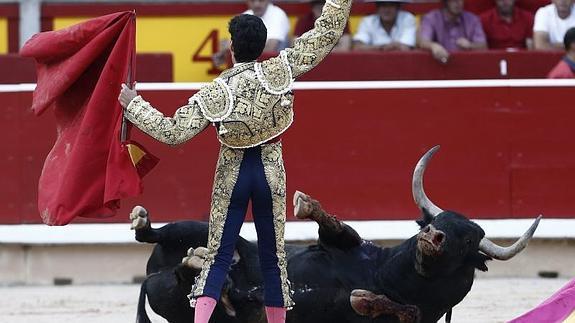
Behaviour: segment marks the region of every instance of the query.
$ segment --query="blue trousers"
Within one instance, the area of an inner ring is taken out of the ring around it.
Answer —
[[[248,201],[252,201],[252,211],[257,233],[260,264],[264,280],[264,297],[266,306],[281,307],[291,307],[293,303],[290,296],[289,283],[287,278],[286,261],[284,246],[285,206],[286,202],[285,181],[285,172],[281,152],[281,143],[277,142],[246,149],[234,149],[223,146],[220,151],[214,184],[209,224],[208,253],[201,272],[192,290],[192,297],[207,296],[219,299],[223,285],[231,264],[236,242],[247,211]]]

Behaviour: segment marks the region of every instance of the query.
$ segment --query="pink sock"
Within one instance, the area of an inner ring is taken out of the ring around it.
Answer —
[[[265,309],[268,323],[285,323],[286,319],[286,309],[283,307],[270,307],[266,306]]]
[[[217,303],[216,299],[206,296],[202,296],[197,298],[195,308],[194,322],[197,323],[208,323],[208,322]]]

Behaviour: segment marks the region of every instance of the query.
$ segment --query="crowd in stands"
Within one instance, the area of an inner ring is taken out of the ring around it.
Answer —
[[[376,3],[376,8],[373,14],[363,17],[355,34],[351,35],[348,25],[344,34],[335,50],[340,51],[409,51],[417,48],[430,51],[435,59],[443,63],[447,63],[451,52],[493,49],[522,50],[528,49],[543,50],[569,50],[565,36],[568,30],[575,26],[575,0],[552,0],[550,4],[539,8],[534,15],[529,11],[519,8],[516,4],[516,0],[493,0],[493,7],[480,15],[464,10],[465,0],[441,0],[441,7],[426,13],[418,19],[411,13],[402,9],[402,5],[409,0],[365,0]],[[279,51],[294,41],[289,36],[289,21],[284,11],[269,0],[247,0],[248,10],[244,13],[253,14],[262,18],[268,30],[268,41],[265,51]],[[312,28],[315,20],[320,14],[325,0],[308,0],[310,4],[310,12],[298,19],[294,33],[294,38]],[[570,56],[566,55],[565,61],[575,67],[575,61],[570,61]],[[224,46],[220,56],[228,48]]]

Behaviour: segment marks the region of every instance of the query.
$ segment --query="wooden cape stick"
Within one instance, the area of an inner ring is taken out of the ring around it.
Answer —
[[[124,110],[122,107],[122,123],[120,131],[120,139],[122,144],[126,142],[127,138],[128,121],[124,115]],[[133,89],[134,85],[132,83],[132,66],[134,58],[134,53],[132,52],[130,56],[130,61],[129,63],[127,76],[126,83],[129,87],[131,89]],[[132,19],[136,19],[135,18],[136,13],[134,9]]]

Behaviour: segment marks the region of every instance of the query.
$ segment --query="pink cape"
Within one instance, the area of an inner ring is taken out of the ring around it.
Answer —
[[[546,323],[554,323],[567,322],[565,321],[568,317],[570,322],[575,322],[575,278],[553,295],[535,308],[517,318],[513,319],[510,323],[533,323],[537,322]]]

